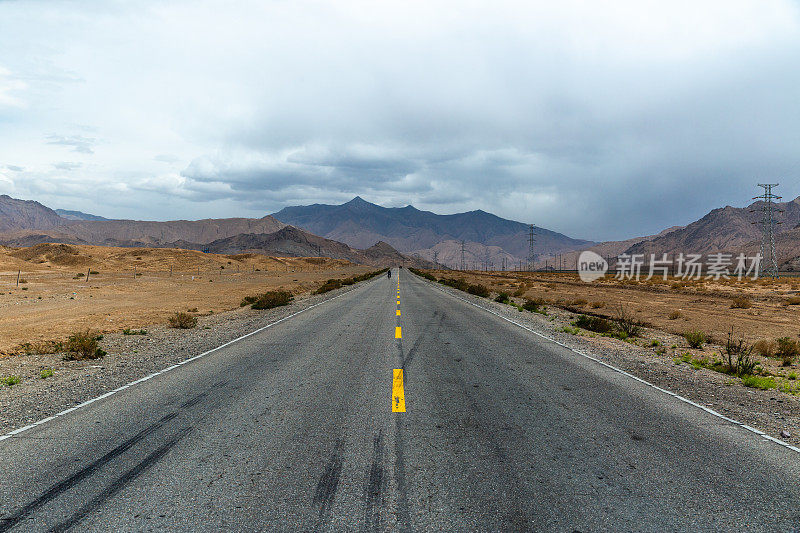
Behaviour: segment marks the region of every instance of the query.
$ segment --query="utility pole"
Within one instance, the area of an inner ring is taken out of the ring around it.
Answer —
[[[460,270],[465,270],[465,242],[462,238],[461,245],[461,261]]]
[[[434,266],[438,265],[438,251],[434,250],[433,255],[434,253]]]
[[[535,232],[534,225],[530,223],[529,228],[529,252],[527,260],[528,260],[528,271],[532,271],[534,267],[535,259],[534,245],[535,241]]]
[[[484,270],[487,271],[490,269],[490,259],[488,247],[487,247],[484,252]]]
[[[764,194],[753,198],[755,200],[763,200],[760,210],[762,219],[758,222],[753,222],[753,224],[759,223],[762,227],[762,238],[760,250],[761,258],[761,262],[759,266],[759,275],[766,275],[774,279],[778,277],[778,267],[775,243],[775,225],[782,223],[775,220],[775,214],[784,212],[775,206],[775,200],[779,200],[783,197],[772,193],[772,188],[780,185],[776,183],[774,184],[758,184],[758,186],[764,188]]]

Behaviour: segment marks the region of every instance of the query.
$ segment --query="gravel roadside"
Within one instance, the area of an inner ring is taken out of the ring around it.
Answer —
[[[161,325],[149,327],[146,335],[105,334],[100,345],[108,354],[101,359],[86,361],[64,361],[60,354],[10,356],[0,360],[0,377],[16,376],[22,380],[14,386],[0,385],[0,435],[45,418],[124,385],[214,348],[292,314],[373,282],[375,278],[318,295],[298,295],[290,305],[258,311],[246,307],[222,313],[198,317],[198,325],[194,329],[180,330]],[[53,370],[53,376],[42,378],[42,370]]]
[[[525,311],[520,312],[517,308],[463,292],[434,282],[435,287],[505,316],[567,346],[591,355],[599,360],[626,371],[649,382],[714,410],[728,417],[758,429],[773,437],[800,447],[800,400],[796,396],[775,390],[758,390],[743,386],[738,379],[706,368],[695,368],[689,364],[676,364],[674,358],[679,355],[681,348],[668,350],[663,354],[657,354],[654,349],[607,337],[593,336],[589,331],[574,335],[560,330],[569,325],[579,315],[559,308],[547,306],[547,316]],[[685,339],[659,330],[645,329],[645,336],[659,339],[663,346],[685,346]]]

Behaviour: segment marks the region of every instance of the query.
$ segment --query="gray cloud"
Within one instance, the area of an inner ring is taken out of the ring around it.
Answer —
[[[180,158],[174,155],[168,154],[158,154],[152,158],[156,161],[172,164],[179,162]]]
[[[71,171],[76,170],[82,168],[83,164],[75,162],[61,162],[53,164],[53,167],[58,170]]]
[[[432,0],[423,6],[341,2],[322,4],[300,0],[281,6],[258,2],[229,4],[210,2],[143,3],[137,6],[100,2],[52,6],[59,16],[45,19],[24,3],[0,3],[0,15],[10,29],[0,36],[0,80],[25,80],[12,87],[0,83],[0,94],[15,103],[0,108],[0,158],[24,165],[25,175],[6,175],[20,191],[86,191],[85,183],[124,193],[119,205],[138,219],[263,214],[288,204],[345,201],[357,194],[388,206],[409,204],[445,213],[477,208],[589,239],[624,238],[691,221],[717,206],[747,204],[759,179],[779,180],[784,197],[800,195],[800,156],[795,155],[800,129],[800,101],[796,96],[800,73],[800,17],[797,3],[789,0],[753,0],[593,3],[576,1],[523,3],[501,0],[489,6]],[[104,140],[102,153],[80,168],[61,168],[65,146],[80,154],[93,154],[98,138]],[[48,135],[52,131],[72,131],[83,135]],[[29,141],[46,137],[44,147]]]
[[[93,146],[96,142],[96,139],[77,135],[66,136],[60,135],[49,135],[47,138],[47,144],[56,145],[70,146],[73,148],[73,152],[88,154],[94,154]]]
[[[15,172],[21,172],[25,170],[24,167],[19,166],[15,165],[8,164],[6,167],[7,169],[12,171]]]

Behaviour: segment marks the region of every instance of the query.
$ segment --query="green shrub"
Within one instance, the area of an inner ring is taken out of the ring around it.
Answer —
[[[767,390],[776,388],[776,383],[774,379],[769,377],[765,377],[750,375],[741,375],[742,384],[746,386],[746,387],[755,388],[763,390]]]
[[[257,310],[269,309],[272,308],[287,305],[294,299],[290,292],[282,290],[270,291],[260,295],[256,301],[252,304],[251,308]]]
[[[510,302],[510,296],[505,292],[500,292],[496,298],[495,299],[496,302],[505,304],[509,304]]]
[[[88,329],[83,331],[75,333],[69,336],[66,345],[66,349],[68,353],[65,359],[70,360],[99,359],[107,353],[99,347],[99,341],[103,337]]]
[[[177,312],[167,320],[170,327],[178,329],[191,329],[197,326],[197,318],[189,313],[183,312]]]
[[[143,329],[136,330],[128,328],[125,328],[122,330],[122,334],[127,336],[134,335],[147,335],[147,330]]]
[[[683,336],[691,348],[701,348],[706,342],[706,335],[704,332],[697,330],[688,331],[683,334]]]
[[[18,384],[22,381],[21,380],[18,376],[13,375],[3,378],[0,379],[0,382],[8,386],[8,387],[12,387],[17,384]]]
[[[42,379],[46,379],[53,376],[54,374],[54,370],[50,368],[45,368],[47,369],[42,369],[40,372],[40,378]]]

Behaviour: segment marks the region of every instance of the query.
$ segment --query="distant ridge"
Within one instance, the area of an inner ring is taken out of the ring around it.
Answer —
[[[103,221],[110,220],[105,217],[89,214],[74,210],[56,209],[54,210],[59,216],[68,220],[76,220],[99,221]]]
[[[110,220],[76,211],[61,211],[72,219],[64,218],[55,211],[33,201],[25,201],[0,195],[0,244],[13,247],[27,247],[45,243],[86,244],[105,246],[136,247],[177,248],[233,254],[245,252],[254,252],[270,255],[297,257],[321,256],[348,260],[352,262],[377,266],[389,266],[401,264],[428,268],[434,265],[422,259],[404,256],[387,244],[374,241],[365,249],[356,249],[337,241],[320,237],[278,221],[269,215],[258,219],[247,218],[159,221]]]
[[[363,247],[376,241],[382,241],[405,253],[417,253],[430,259],[436,246],[449,241],[458,243],[462,240],[479,245],[478,256],[484,256],[487,251],[498,260],[494,264],[499,264],[502,257],[525,258],[528,253],[528,225],[505,219],[481,210],[449,215],[441,215],[417,209],[410,205],[400,208],[387,208],[375,205],[357,196],[350,201],[340,205],[317,204],[306,206],[287,207],[272,215],[279,221],[302,228],[313,233],[357,247]],[[542,227],[537,227],[535,249],[538,254],[548,254],[578,249],[595,244],[591,241],[574,239]],[[445,255],[452,256],[454,252],[448,249]]]

